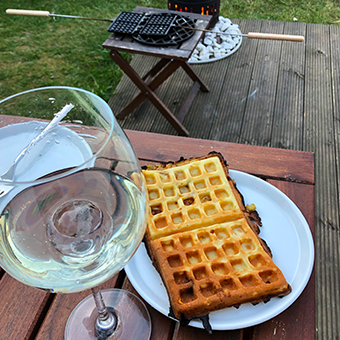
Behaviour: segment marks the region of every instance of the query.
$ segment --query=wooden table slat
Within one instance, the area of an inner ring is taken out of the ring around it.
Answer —
[[[0,330],[0,339],[4,340],[23,339],[30,339],[31,335],[34,331],[49,298],[50,294],[29,286],[25,285],[14,279],[6,273],[0,280],[0,321],[1,325]]]
[[[314,157],[313,153],[308,152],[279,149],[222,142],[188,138],[127,130],[126,133],[140,159],[147,161],[160,162],[176,161],[181,157],[188,158],[201,156],[213,151],[221,152],[227,161],[231,169],[240,170],[262,177],[277,178],[314,184],[314,171],[312,166],[314,162]],[[299,164],[298,168],[295,164]]]
[[[176,325],[176,322],[160,313],[157,311],[146,302],[144,301],[146,306],[148,309],[152,322],[152,327],[151,340],[167,340],[172,338],[174,340],[172,336],[174,334],[174,330]],[[127,278],[123,287],[125,289],[140,297],[138,293]]]

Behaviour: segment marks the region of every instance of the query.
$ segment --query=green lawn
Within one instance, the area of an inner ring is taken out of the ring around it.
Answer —
[[[7,15],[5,11],[9,8],[20,9],[43,10],[58,14],[73,15],[107,19],[112,19],[121,11],[131,11],[137,6],[161,8],[167,9],[167,1],[153,0],[136,1],[132,0],[121,1],[93,0],[72,1],[30,0],[25,1],[13,0],[0,0],[0,99],[28,89],[46,86],[65,85],[78,87],[91,91],[108,100],[123,74],[111,59],[107,50],[103,49],[101,45],[109,35],[107,28],[110,22],[80,20],[61,18],[14,16]],[[338,1],[302,0],[298,2],[291,0],[236,0],[226,1],[222,0],[220,14],[231,19],[236,18],[288,21],[294,21],[323,24],[334,24],[340,17],[340,7]],[[125,54],[126,59],[132,57]]]

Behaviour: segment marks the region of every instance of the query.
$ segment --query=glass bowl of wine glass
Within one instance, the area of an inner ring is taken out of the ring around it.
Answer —
[[[72,87],[44,87],[23,92],[0,101],[0,265],[8,274],[25,284],[55,293],[72,293],[91,289],[93,294],[78,304],[70,316],[66,326],[65,339],[149,339],[151,332],[150,316],[142,301],[131,293],[121,289],[109,289],[101,292],[98,286],[118,273],[134,254],[144,235],[147,217],[145,187],[137,157],[128,139],[116,120],[108,104],[93,93]]]

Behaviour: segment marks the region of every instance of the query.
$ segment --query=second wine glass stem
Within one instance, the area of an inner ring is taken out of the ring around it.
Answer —
[[[94,298],[98,313],[98,315],[95,326],[96,334],[99,340],[103,340],[112,334],[116,328],[117,324],[117,316],[113,308],[108,309],[105,305],[99,287],[96,287],[91,289]]]

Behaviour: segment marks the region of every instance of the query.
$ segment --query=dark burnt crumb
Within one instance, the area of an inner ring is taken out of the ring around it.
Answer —
[[[271,250],[264,239],[260,238],[259,239],[259,240],[261,244],[264,249],[268,254],[271,257],[273,257]]]
[[[260,217],[257,211],[256,210],[254,211],[249,212],[249,216],[251,220],[259,226],[262,226],[262,222]]]
[[[190,197],[190,198],[183,200],[184,205],[188,206],[193,204],[194,202],[194,198]]]
[[[151,211],[152,215],[156,215],[157,214],[162,213],[162,209],[160,207],[156,206],[152,207],[151,206]]]
[[[211,335],[212,334],[212,330],[209,319],[209,315],[208,314],[199,318],[201,320],[205,330]]]
[[[212,151],[208,153],[208,155],[215,154],[215,155],[219,155],[221,160],[222,160],[225,166],[228,166],[227,162],[223,155],[222,154],[222,153],[216,151]]]
[[[207,315],[200,317],[197,318],[200,319],[205,330],[211,335],[212,333],[212,328],[210,324],[209,317],[208,313]],[[182,326],[186,326],[190,323],[191,319],[186,318],[184,314],[182,313],[179,321],[181,325]],[[169,308],[169,314],[168,312],[169,317],[173,318],[177,320],[178,320],[175,316],[173,310],[171,306]]]
[[[183,326],[187,326],[189,324],[190,320],[191,319],[186,318],[183,313],[181,313],[180,322],[181,325]]]
[[[169,310],[169,314],[168,312],[169,317],[173,318],[177,319],[176,318],[173,311],[172,307],[170,305]]]

